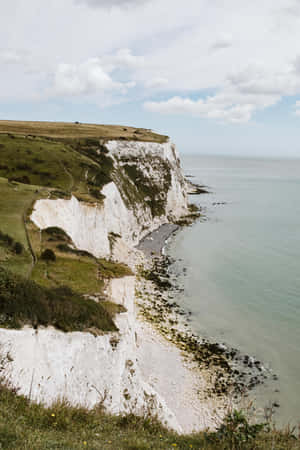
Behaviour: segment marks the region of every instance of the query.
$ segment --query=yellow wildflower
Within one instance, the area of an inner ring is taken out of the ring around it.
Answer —
[[[84,440],[83,445],[86,446],[87,444],[86,440],[85,442]]]
[[[55,417],[55,414],[53,413],[50,415],[53,417]]]

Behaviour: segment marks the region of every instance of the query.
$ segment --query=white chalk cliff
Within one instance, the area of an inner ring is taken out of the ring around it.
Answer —
[[[0,329],[0,343],[2,354],[9,355],[1,371],[20,392],[33,400],[45,403],[49,405],[58,399],[67,399],[71,404],[92,407],[101,402],[112,413],[131,412],[144,415],[149,409],[155,413],[169,426],[180,431],[180,427],[173,412],[168,409],[163,398],[156,393],[142,376],[137,357],[137,333],[135,307],[135,276],[111,280],[107,292],[113,302],[124,305],[127,311],[118,315],[115,320],[120,331],[96,337],[89,333],[78,332],[64,333],[52,328],[40,328],[36,330],[26,327],[21,330],[12,330]],[[146,234],[163,224],[179,218],[188,213],[187,202],[186,184],[180,168],[178,156],[174,145],[169,142],[164,144],[139,142],[109,141],[106,146],[114,162],[113,180],[102,188],[105,197],[101,205],[92,205],[78,201],[73,195],[71,199],[39,200],[35,203],[31,219],[41,230],[51,226],[59,227],[67,232],[78,249],[88,251],[98,257],[111,257],[110,233],[120,235],[118,248],[132,249]],[[153,188],[155,198],[147,198],[147,193],[134,199],[134,195],[139,188],[139,179],[135,181],[126,176],[125,167],[134,167],[142,175],[144,183]],[[125,258],[126,252],[116,251],[113,256],[128,262]]]
[[[65,230],[72,239],[77,248],[88,251],[98,257],[105,257],[110,255],[109,233],[121,234],[123,242],[130,246],[136,245],[147,234],[167,222],[178,219],[188,212],[186,183],[181,171],[178,155],[175,146],[169,142],[164,144],[137,142],[109,141],[106,146],[114,160],[114,181],[104,186],[102,192],[105,197],[102,205],[94,206],[80,202],[74,197],[69,200],[60,199],[56,200],[37,200],[31,218],[34,223],[41,229],[52,226],[56,226]],[[162,214],[153,216],[150,206],[141,198],[135,195],[135,188],[139,194],[139,180],[130,179],[122,169],[125,164],[137,167],[139,171],[151,187],[155,187],[155,192],[159,192],[159,198],[152,201],[163,204]],[[169,181],[166,191],[165,186],[167,177]],[[128,196],[128,186],[131,191]]]

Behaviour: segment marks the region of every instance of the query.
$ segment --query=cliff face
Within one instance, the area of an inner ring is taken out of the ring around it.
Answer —
[[[121,236],[122,240],[129,246],[135,246],[148,233],[169,221],[176,220],[188,213],[187,202],[186,184],[180,168],[179,159],[174,145],[170,143],[163,144],[135,142],[109,141],[106,146],[114,163],[112,175],[113,181],[103,186],[102,193],[105,197],[101,205],[93,206],[79,201],[74,196],[69,200],[60,199],[56,200],[40,200],[36,202],[31,218],[34,223],[41,229],[54,226],[64,229],[72,239],[78,249],[86,250],[98,257],[104,257],[109,256],[111,251],[110,240],[111,233]]]
[[[150,410],[158,415],[164,423],[180,431],[179,426],[173,413],[168,409],[163,400],[142,377],[137,356],[137,332],[135,306],[135,276],[111,280],[107,288],[107,294],[111,300],[126,307],[126,311],[117,316],[116,321],[119,332],[96,337],[89,333],[75,332],[66,334],[51,328],[33,330],[28,327],[21,330],[10,330],[0,329],[0,344],[9,356],[2,372],[21,393],[36,401],[50,404],[58,399],[67,399],[71,404],[92,407],[101,401],[107,410],[113,413],[129,412],[144,414]],[[145,235],[167,222],[176,220],[188,213],[186,184],[180,168],[179,159],[174,145],[168,142],[163,144],[143,142],[108,141],[105,147],[113,161],[112,180],[102,188],[103,201],[99,204],[84,203],[73,196],[69,199],[42,199],[35,203],[31,219],[41,230],[48,227],[59,227],[69,235],[78,249],[87,251],[98,257],[113,257],[128,264],[127,254]],[[114,241],[117,247],[112,251]]]
[[[64,333],[51,327],[37,330],[27,327],[21,330],[10,330],[0,329],[1,352],[8,357],[2,361],[1,374],[22,394],[37,402],[41,402],[49,406],[57,400],[65,400],[74,406],[79,405],[90,408],[100,404],[108,411],[114,414],[131,412],[140,415],[146,415],[150,412],[156,414],[164,424],[180,432],[180,427],[173,412],[169,410],[164,401],[142,377],[137,356],[137,332],[134,300],[135,280],[133,276],[111,280],[108,290],[111,299],[125,307],[127,311],[119,315],[115,320],[120,331],[96,337],[89,333],[78,332]]]

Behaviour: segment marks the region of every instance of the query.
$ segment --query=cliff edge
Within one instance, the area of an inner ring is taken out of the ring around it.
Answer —
[[[47,125],[18,123],[0,122],[0,144],[2,148],[0,170],[0,186],[9,201],[26,203],[26,209],[8,213],[3,200],[0,209],[3,219],[1,233],[15,242],[18,237],[21,241],[23,262],[9,246],[3,244],[5,255],[0,254],[0,265],[17,273],[48,290],[67,285],[88,302],[94,302],[115,320],[111,331],[77,325],[65,330],[54,318],[44,324],[25,311],[17,326],[12,325],[12,312],[2,311],[3,323],[0,329],[0,346],[3,359],[1,374],[14,388],[34,401],[50,405],[58,400],[65,400],[74,405],[81,405],[90,408],[100,404],[109,412],[116,413],[155,414],[167,425],[180,432],[181,428],[174,413],[166,404],[163,397],[156,392],[142,373],[139,362],[137,348],[141,330],[137,320],[135,303],[136,267],[142,260],[141,254],[135,247],[145,235],[167,223],[172,223],[188,215],[187,188],[175,146],[165,137],[160,138],[148,130],[124,129],[118,139],[109,139],[108,135],[87,137],[67,135],[77,127],[67,127],[68,133],[62,136],[60,125],[54,134],[54,124]],[[19,216],[14,229],[10,225],[18,212]],[[45,259],[45,250],[53,256],[52,260]],[[55,301],[60,302],[60,291],[57,289]],[[82,124],[79,129],[87,131]],[[54,301],[50,298],[50,308]]]

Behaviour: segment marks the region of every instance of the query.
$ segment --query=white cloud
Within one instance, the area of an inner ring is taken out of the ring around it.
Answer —
[[[288,2],[287,0],[287,5],[286,5],[280,10],[281,14],[284,13],[291,16],[292,17],[296,17],[300,15],[300,4],[299,0],[289,0]]]
[[[0,51],[0,62],[3,64],[23,64],[27,61],[28,57],[28,52],[24,51],[25,50],[11,49],[3,49],[1,50]]]
[[[236,123],[248,122],[253,111],[253,105],[249,104],[244,104],[234,105],[231,103],[222,102],[218,103],[214,97],[203,100],[202,99],[196,100],[192,100],[188,98],[174,97],[166,101],[158,102],[146,102],[144,105],[146,109],[152,112],[168,114],[186,114],[197,117],[215,119]]]
[[[148,107],[183,114],[191,114],[233,121],[248,121],[256,111],[275,105],[284,96],[300,94],[300,59],[295,59],[295,55],[300,54],[300,24],[292,18],[290,12],[297,13],[300,0],[253,0],[247,3],[236,0],[189,0],[188,9],[182,0],[86,0],[53,0],[42,6],[39,0],[13,0],[4,3],[0,21],[0,39],[8,47],[0,52],[0,63],[6,67],[1,72],[0,97],[15,99],[24,94],[33,96],[43,91],[58,96],[75,95],[80,96],[93,95],[93,99],[102,94],[121,96],[138,83],[138,95],[127,98],[138,103],[137,98],[149,98]],[[155,91],[164,92],[166,102],[156,102]],[[200,93],[207,91],[216,93],[206,98]],[[20,47],[29,52],[30,58],[20,52]],[[281,26],[276,28],[279,15]],[[77,7],[80,3],[91,7]]]
[[[117,91],[125,93],[128,87],[131,87],[131,84],[122,83],[113,81],[109,74],[104,71],[98,58],[92,58],[78,65],[66,64],[60,64],[57,69],[54,76],[54,93],[57,95],[87,95],[95,93],[101,93],[109,91]]]
[[[110,8],[114,6],[120,7],[139,6],[147,0],[75,0],[75,3],[81,4],[85,4],[91,7],[102,8]]]
[[[223,84],[223,86],[216,90],[216,94],[195,100],[190,98],[176,96],[165,101],[155,102],[145,102],[144,107],[148,110],[165,114],[183,114],[215,119],[232,122],[248,122],[256,111],[275,105],[285,96],[290,96],[300,94],[300,71],[299,58],[296,58],[292,64],[288,65],[285,69],[278,72],[270,71],[264,64],[250,64],[240,71],[230,73]],[[300,101],[296,103],[296,114],[300,114]]]
[[[146,87],[155,89],[162,88],[166,87],[168,84],[168,79],[163,77],[155,77],[151,79],[146,81],[145,84]]]
[[[219,50],[231,47],[233,44],[233,39],[231,35],[229,34],[223,34],[216,39],[211,46],[211,49],[214,50]]]
[[[143,56],[139,56],[133,55],[131,50],[127,48],[121,48],[114,53],[104,56],[101,60],[103,64],[109,72],[118,69],[124,69],[133,70],[141,68],[145,66],[145,60]]]

